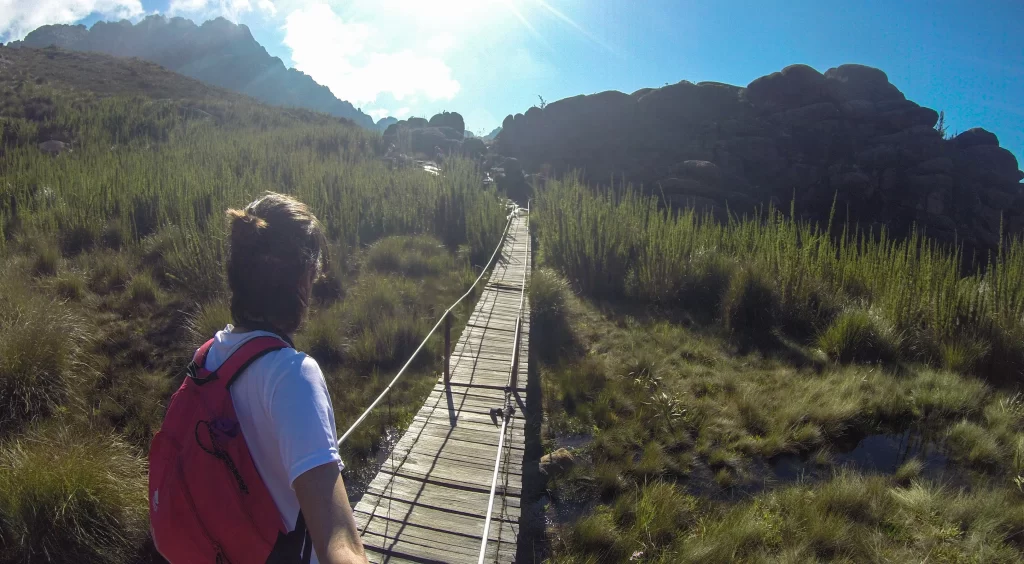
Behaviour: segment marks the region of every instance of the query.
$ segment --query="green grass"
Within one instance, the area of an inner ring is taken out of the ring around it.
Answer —
[[[106,431],[67,426],[63,423],[52,423],[18,438],[0,443],[0,540],[0,562],[102,563],[134,563],[143,555],[141,547],[148,533],[146,468],[137,450]]]
[[[54,414],[72,400],[76,381],[89,373],[82,366],[83,347],[90,336],[90,329],[82,317],[62,307],[60,303],[32,293],[28,288],[20,285],[9,268],[4,274],[5,286],[0,292],[0,436],[7,432],[20,428],[32,420]]]
[[[814,343],[748,349],[737,345],[735,335],[717,324],[703,325],[673,309],[641,308],[576,294],[552,272],[541,268],[543,303],[557,303],[557,324],[564,326],[576,348],[551,360],[535,355],[544,411],[544,445],[550,452],[561,436],[592,435],[592,441],[574,451],[577,463],[567,475],[549,477],[545,487],[553,505],[593,502],[598,508],[547,530],[552,562],[706,562],[757,561],[918,561],[928,554],[933,561],[969,561],[977,555],[991,561],[1014,561],[1024,557],[1021,549],[1024,465],[1024,400],[982,378],[910,361],[897,365],[876,362],[879,356],[854,357],[852,363],[827,362]],[[912,458],[882,474],[838,465],[852,438],[910,428],[938,443],[954,481],[934,475],[923,459]],[[795,455],[821,477],[798,481],[777,480],[767,468],[780,455]],[[851,351],[869,350],[862,333],[853,330]],[[535,320],[551,314],[542,308],[534,311],[533,338],[542,325]],[[843,312],[832,323],[843,324]]]
[[[819,336],[818,345],[830,358],[842,363],[859,362],[895,362],[900,356],[901,338],[892,327],[888,326],[886,322],[866,311],[850,310],[839,315],[829,327]]]

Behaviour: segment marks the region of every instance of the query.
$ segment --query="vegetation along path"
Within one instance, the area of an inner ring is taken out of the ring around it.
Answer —
[[[523,299],[523,288],[529,277],[531,258],[528,215],[513,217],[501,256],[450,357],[450,382],[440,379],[392,453],[355,508],[356,518],[371,562],[423,561],[478,562],[496,467],[498,471],[484,562],[511,562],[515,555],[519,526],[523,454],[525,450],[524,413],[528,356],[529,310]],[[510,403],[513,409],[505,427],[500,461],[496,462],[502,430],[502,415],[492,414],[492,409],[506,406],[506,387],[511,388]],[[521,313],[518,373],[524,377],[509,387],[517,336],[516,325]]]

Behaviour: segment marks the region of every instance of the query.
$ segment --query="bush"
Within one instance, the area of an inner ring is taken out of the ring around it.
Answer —
[[[849,310],[839,315],[833,323],[818,339],[818,345],[830,358],[841,363],[858,362],[862,363],[883,362],[892,362],[899,358],[900,338],[893,328],[871,313],[860,310]]]
[[[722,318],[726,328],[734,334],[755,340],[767,339],[775,325],[778,308],[778,299],[772,287],[764,277],[752,268],[739,268],[734,273],[722,302]]]
[[[370,269],[383,274],[399,274],[413,278],[422,278],[428,276],[438,276],[454,269],[452,256],[435,238],[426,236],[395,236],[382,239],[371,246],[366,256],[366,266]]]
[[[339,364],[345,358],[345,352],[348,347],[348,339],[345,333],[344,316],[344,304],[336,303],[330,307],[313,313],[301,331],[296,337],[296,345],[298,349],[307,353],[322,365]]]
[[[127,563],[134,562],[148,533],[146,468],[144,462],[134,450],[112,435],[92,430],[78,432],[58,424],[31,432],[26,436],[0,446],[0,540],[0,562],[98,563]]]
[[[135,304],[152,304],[157,303],[159,290],[156,283],[148,273],[142,272],[133,276],[127,288],[127,293],[130,303]]]
[[[80,376],[83,368],[81,363],[82,347],[88,334],[84,321],[60,304],[26,294],[9,288],[7,294],[0,294],[0,433],[18,427],[35,418],[49,415],[69,401],[74,380]]]
[[[33,264],[32,271],[35,276],[53,276],[57,274],[60,257],[58,250],[51,245],[44,245],[39,251]]]
[[[66,273],[56,278],[54,284],[54,288],[58,296],[65,300],[76,301],[82,299],[86,292],[86,282],[80,273]]]
[[[946,442],[953,457],[973,465],[985,467],[995,467],[1002,459],[1002,451],[996,438],[985,428],[975,423],[962,419],[947,430]]]
[[[98,252],[88,257],[89,275],[89,287],[95,294],[104,295],[123,290],[131,278],[131,267],[126,256],[122,253],[108,252]]]
[[[979,340],[963,339],[954,342],[944,343],[940,346],[941,362],[943,367],[950,371],[962,374],[974,374],[991,351],[991,346]]]
[[[59,230],[59,241],[61,252],[66,256],[75,256],[91,249],[94,245],[98,237],[96,230],[88,225],[80,224],[66,227]]]
[[[580,519],[573,527],[569,536],[569,543],[576,550],[592,558],[597,562],[621,562],[627,555],[627,548],[621,533],[616,527],[610,510],[606,507],[600,507],[597,511]]]
[[[549,269],[538,269],[532,273],[528,288],[528,295],[531,318],[531,348],[542,362],[553,363],[563,356],[565,349],[572,345],[573,337],[568,322],[568,308],[567,299],[569,291],[569,284],[555,272]]]

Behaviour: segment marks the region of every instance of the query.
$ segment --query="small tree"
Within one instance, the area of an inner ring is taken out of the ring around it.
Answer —
[[[540,95],[538,95],[539,101],[539,108],[543,110],[546,107],[547,103],[544,98]]]
[[[936,122],[935,128],[940,134],[943,139],[947,139],[950,137],[947,133],[947,127],[945,123],[944,116],[944,111],[940,111],[937,123]]]

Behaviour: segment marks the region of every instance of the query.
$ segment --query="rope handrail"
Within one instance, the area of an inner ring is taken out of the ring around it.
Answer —
[[[344,442],[367,417],[370,413],[391,390],[438,328],[448,317],[451,311],[470,295],[483,277],[487,273],[503,245],[513,219],[518,211],[514,210],[510,215],[499,240],[490,258],[478,277],[464,294],[450,306],[444,312],[436,323],[399,371],[387,386],[338,440],[337,445],[339,449]]]

